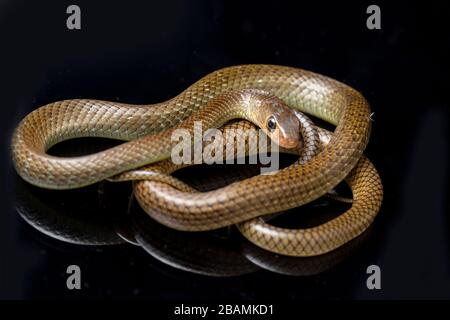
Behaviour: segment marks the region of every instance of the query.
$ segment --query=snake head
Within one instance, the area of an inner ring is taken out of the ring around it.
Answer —
[[[300,139],[299,128],[300,130],[300,123],[293,110],[288,107],[285,103],[276,97],[272,97],[268,103],[263,108],[264,112],[261,113],[264,115],[261,120],[260,126],[270,138],[284,148],[288,149],[292,149],[298,146]]]

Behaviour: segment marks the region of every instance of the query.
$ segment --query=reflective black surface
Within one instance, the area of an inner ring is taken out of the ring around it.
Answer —
[[[354,4],[300,1],[291,4],[250,2],[164,2],[153,4],[128,1],[122,4],[78,2],[82,12],[82,30],[70,31],[65,28],[67,3],[5,1],[0,4],[0,79],[2,151],[0,233],[0,298],[74,298],[119,297],[172,301],[217,301],[229,299],[247,301],[294,301],[302,299],[450,298],[450,285],[448,195],[448,61],[449,53],[448,10],[446,2],[413,3],[409,2],[379,3],[382,13],[382,30],[372,31],[365,27],[369,2]],[[186,236],[154,224],[129,200],[131,189],[129,184],[104,183],[79,190],[50,192],[29,186],[18,178],[11,165],[9,143],[13,128],[29,111],[52,101],[75,98],[92,98],[133,103],[149,103],[169,99],[204,75],[221,67],[244,63],[271,63],[301,67],[331,76],[360,90],[368,99],[375,114],[371,139],[366,153],[380,172],[385,188],[384,204],[372,228],[356,243],[328,260],[304,261],[284,259],[271,263],[267,254],[248,244],[233,230]],[[16,211],[31,202],[34,209],[50,216],[50,226],[60,226],[66,231],[81,234],[86,225],[77,226],[79,219],[104,228],[107,239],[121,241],[116,232],[135,238],[142,246],[125,243],[105,246],[81,246],[54,239],[32,228]],[[72,264],[80,265],[84,289],[70,292],[66,287],[66,267]],[[366,267],[372,264],[380,265],[382,275],[382,290],[370,292],[366,287]],[[145,230],[133,230],[133,222],[145,220],[137,225]]]

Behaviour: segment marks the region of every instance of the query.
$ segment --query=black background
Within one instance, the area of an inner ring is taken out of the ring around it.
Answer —
[[[382,30],[366,29],[366,9],[372,2],[351,3],[314,1],[279,2],[209,1],[116,2],[76,1],[82,12],[82,30],[71,31],[66,28],[66,9],[73,1],[1,1],[0,6],[0,122],[2,151],[0,233],[0,298],[73,298],[118,297],[174,301],[212,301],[235,300],[295,301],[299,299],[361,299],[450,298],[450,273],[448,199],[448,74],[450,9],[446,2],[376,2],[382,11]],[[290,277],[262,271],[234,278],[214,278],[192,274],[167,266],[148,255],[140,248],[126,245],[109,248],[88,248],[60,243],[36,232],[17,215],[14,204],[16,177],[10,160],[9,145],[12,131],[20,119],[37,107],[58,100],[76,98],[92,98],[133,103],[149,103],[165,100],[174,96],[204,75],[221,67],[246,63],[269,63],[299,67],[327,75],[353,86],[365,95],[375,113],[372,136],[366,153],[380,172],[385,188],[385,201],[369,237],[356,253],[331,270],[313,277]],[[83,271],[83,290],[70,292],[65,286],[65,268],[71,264],[79,264]],[[366,287],[366,267],[371,264],[380,265],[382,272],[382,291],[369,291]]]

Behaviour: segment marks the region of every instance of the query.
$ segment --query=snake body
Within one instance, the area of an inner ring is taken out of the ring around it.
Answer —
[[[286,229],[273,226],[267,223],[260,217],[247,220],[236,224],[245,237],[255,244],[269,251],[290,256],[313,256],[329,252],[339,247],[358,236],[369,227],[379,210],[383,194],[381,180],[374,166],[366,157],[362,156],[355,167],[345,179],[352,191],[353,199],[331,196],[337,200],[352,203],[352,207],[338,217],[320,225],[304,229]],[[163,224],[175,229],[193,231],[203,231],[208,223],[208,218],[216,223],[215,228],[223,227],[233,223],[228,220],[213,215],[209,217],[201,216],[203,223],[198,223],[198,216],[191,214],[181,215],[172,209],[180,198],[193,198],[196,194],[213,197],[217,194],[223,193],[227,188],[241,185],[241,181],[230,184],[226,187],[212,188],[212,191],[200,192],[170,175],[186,165],[176,165],[169,161],[163,161],[140,169],[127,172],[113,178],[117,181],[136,180],[134,192],[139,203],[151,217]],[[282,149],[281,152],[299,153],[300,157],[294,164],[284,170],[290,171],[308,162],[330,142],[333,133],[317,127],[304,115],[300,115],[302,124],[303,145],[301,149],[294,150]],[[155,198],[164,197],[170,202],[165,211],[160,211],[157,203],[146,202],[145,196],[148,194],[148,190],[159,195]],[[227,134],[227,129],[243,128],[248,129],[253,126],[247,122],[237,122],[223,127],[225,144],[234,137]],[[251,155],[258,151],[247,149],[246,155]],[[242,220],[242,215],[237,218]]]
[[[134,105],[82,99],[56,102],[35,110],[20,123],[13,136],[12,145],[13,162],[18,173],[28,182],[46,188],[61,189],[81,187],[145,165],[163,160],[169,156],[171,128],[189,128],[194,120],[205,122],[207,127],[219,127],[232,118],[244,118],[260,125],[255,109],[245,114],[237,109],[229,110],[230,105],[222,99],[229,92],[244,90],[257,90],[240,102],[255,99],[261,90],[274,97],[290,107],[326,121],[337,126],[332,136],[320,152],[305,163],[297,163],[272,175],[259,175],[217,190],[203,193],[185,192],[163,182],[153,181],[142,181],[135,184],[136,197],[146,211],[165,216],[166,224],[181,230],[208,230],[296,207],[316,199],[328,192],[349,175],[355,167],[375,172],[369,176],[359,175],[358,185],[364,194],[376,191],[370,206],[366,208],[368,201],[358,202],[351,210],[373,218],[381,204],[382,190],[378,175],[371,165],[362,156],[370,135],[370,108],[363,96],[351,87],[322,75],[296,68],[268,65],[243,65],[218,70],[204,77],[173,99],[153,105]],[[364,227],[344,228],[354,224],[354,215],[345,216],[337,223],[327,224],[325,228],[337,239],[332,246],[322,244],[331,242],[322,233],[310,232],[303,235],[308,243],[300,248],[292,235],[283,230],[269,229],[269,233],[283,232],[286,236],[276,243],[261,232],[264,228],[240,228],[258,236],[246,236],[254,242],[266,242],[266,248],[288,255],[315,255],[329,251],[361,233]],[[63,140],[86,136],[106,137],[128,141],[116,147],[89,156],[70,158],[61,158],[50,156],[46,152],[51,146]],[[234,104],[239,104],[239,98],[234,97]]]

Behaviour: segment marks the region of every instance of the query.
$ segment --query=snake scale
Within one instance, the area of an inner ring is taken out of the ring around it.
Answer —
[[[264,248],[284,255],[299,256],[313,256],[331,251],[359,235],[370,225],[380,208],[383,192],[380,177],[371,163],[362,155],[369,139],[371,126],[369,105],[360,93],[346,85],[322,75],[296,68],[270,65],[240,65],[215,71],[201,79],[177,96],[165,102],[149,105],[133,105],[85,99],[66,100],[49,104],[34,111],[24,118],[13,133],[12,146],[13,163],[20,176],[34,185],[52,189],[65,189],[82,187],[105,179],[114,179],[147,165],[157,168],[169,157],[173,143],[169,137],[175,128],[184,128],[194,133],[193,125],[194,121],[202,121],[203,129],[221,127],[233,119],[244,119],[263,129],[271,138],[274,134],[269,122],[274,122],[280,146],[289,149],[300,149],[300,159],[290,166],[269,175],[258,175],[209,192],[197,192],[182,187],[182,183],[166,175],[175,169],[155,174],[134,183],[135,196],[146,212],[163,224],[179,230],[193,231],[210,230],[233,224],[251,241]],[[258,217],[300,206],[326,194],[345,179],[352,189],[353,195],[352,207],[342,215],[320,226],[301,230],[289,230],[270,226]],[[117,139],[127,141],[117,146],[88,156],[66,158],[52,156],[46,153],[51,146],[67,139],[92,136]],[[319,118],[336,126],[332,134],[308,123],[306,116],[302,117],[300,112]],[[235,126],[249,126],[247,121],[239,121]],[[309,144],[319,149],[309,155]]]

